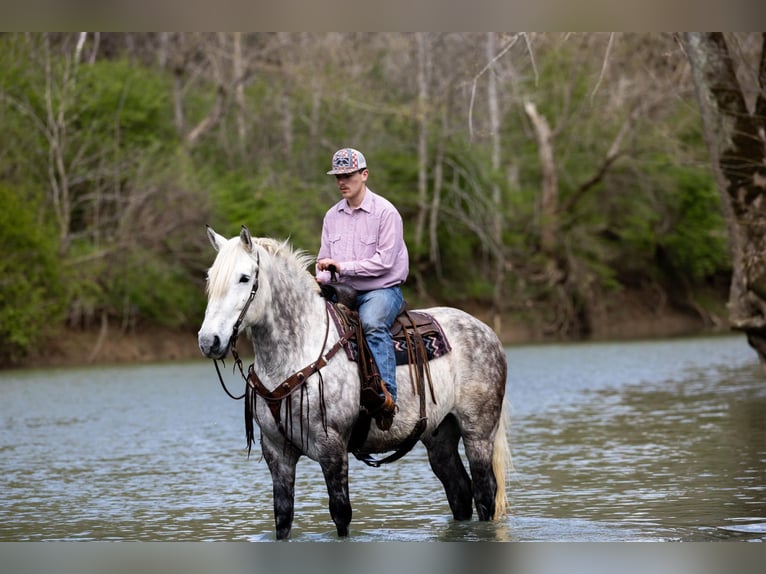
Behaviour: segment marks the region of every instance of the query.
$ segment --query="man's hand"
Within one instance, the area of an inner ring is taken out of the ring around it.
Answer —
[[[333,259],[329,258],[325,258],[317,261],[317,269],[320,271],[327,271],[332,266],[334,266],[336,273],[340,273],[341,268],[338,262]]]

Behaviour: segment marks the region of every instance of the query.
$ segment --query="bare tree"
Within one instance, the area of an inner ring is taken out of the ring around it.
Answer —
[[[420,32],[415,35],[417,46],[417,81],[418,85],[417,104],[418,138],[418,212],[416,220],[415,237],[415,244],[417,252],[421,251],[425,230],[425,224],[427,216],[428,157],[429,117],[428,111],[429,101],[429,81],[428,74],[431,67],[431,62],[429,32]]]
[[[217,34],[187,33],[174,35],[170,38],[162,37],[162,59],[167,58],[166,51],[171,54],[174,81],[173,88],[174,113],[176,128],[185,145],[192,148],[206,135],[219,125],[234,103],[238,104],[238,133],[241,142],[244,121],[242,116],[243,104],[243,86],[250,78],[253,68],[244,64],[248,58],[243,54],[242,37],[237,33],[230,34],[222,33]],[[209,108],[203,116],[190,126],[185,104],[185,97],[191,86],[201,81],[210,82],[215,88],[215,96]]]
[[[73,53],[64,56],[64,66],[57,72],[54,65],[49,35],[44,35],[43,56],[45,68],[45,85],[44,98],[46,115],[41,125],[48,142],[48,174],[52,203],[59,228],[60,250],[65,253],[70,241],[72,210],[72,196],[70,184],[70,167],[68,159],[70,140],[68,132],[71,119],[70,114],[74,104],[77,71],[87,34],[79,33]]]
[[[491,163],[494,174],[498,174],[501,169],[501,163],[502,157],[500,108],[498,100],[498,91],[496,74],[493,67],[496,57],[496,34],[488,31],[486,39],[486,55],[489,67],[488,74],[488,92],[487,96],[488,104],[491,145]],[[502,327],[501,320],[504,308],[503,288],[505,277],[505,257],[503,248],[498,250],[494,263],[493,292],[493,326],[496,332],[500,332]],[[503,245],[504,216],[502,190],[500,185],[495,178],[492,184],[491,196],[494,209],[492,219],[492,233],[493,241],[499,246]]]
[[[750,344],[756,351],[762,365],[766,370],[766,213],[763,208],[766,196],[766,33],[762,33],[760,55],[755,62],[757,85],[754,98],[749,98],[737,74],[737,69],[748,65],[744,59],[733,54],[723,33],[685,33],[683,37],[683,45],[691,65],[707,143],[723,204],[729,233],[733,267],[728,306],[730,324],[735,329],[745,333]]]
[[[537,109],[533,102],[527,101],[524,107],[534,129],[538,147],[538,155],[540,160],[542,172],[542,187],[540,199],[540,247],[546,254],[555,254],[559,239],[558,222],[558,181],[551,128],[546,118],[538,113]]]
[[[235,87],[235,100],[237,105],[236,116],[238,137],[240,147],[244,148],[247,131],[245,100],[244,82],[238,82]],[[233,70],[235,78],[244,77],[245,73],[245,67],[243,59],[242,35],[239,31],[233,34]]]

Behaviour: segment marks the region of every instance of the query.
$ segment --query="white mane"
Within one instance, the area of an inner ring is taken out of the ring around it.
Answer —
[[[314,257],[304,250],[293,248],[288,239],[279,241],[275,239],[264,237],[253,238],[253,242],[275,257],[284,260],[289,265],[294,265],[298,271],[306,271],[315,261]]]
[[[236,241],[229,241],[222,246],[217,257],[208,272],[207,292],[209,297],[213,299],[223,297],[229,283],[231,275],[235,272],[236,265],[240,257],[252,258],[251,254],[247,252],[242,243],[237,236]],[[299,276],[308,271],[308,267],[314,263],[314,257],[304,250],[293,248],[288,240],[277,240],[265,237],[252,238],[254,246],[260,247],[275,260],[281,261],[287,266],[295,270],[295,275]],[[314,283],[314,287],[318,290],[318,286]]]

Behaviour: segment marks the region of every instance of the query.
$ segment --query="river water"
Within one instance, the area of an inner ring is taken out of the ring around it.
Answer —
[[[508,482],[512,514],[498,523],[453,522],[440,484],[431,472],[422,445],[396,463],[376,470],[350,459],[351,498],[354,512],[349,539],[359,541],[631,541],[766,540],[766,378],[743,337],[724,336],[640,342],[523,346],[509,348],[508,396],[511,406],[510,436],[514,468]],[[209,361],[149,365],[10,371],[0,373],[0,541],[88,540],[167,541],[274,541],[270,476],[257,447],[246,458],[242,403],[230,400],[222,391]],[[319,466],[304,457],[298,465],[295,519],[292,536],[297,541],[337,541],[327,507],[327,496]]]

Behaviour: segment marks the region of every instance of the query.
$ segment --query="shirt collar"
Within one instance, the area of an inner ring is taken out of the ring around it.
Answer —
[[[367,187],[365,187],[365,193],[364,198],[361,204],[358,209],[360,209],[368,213],[371,213],[373,208],[373,192]],[[339,204],[339,211],[345,211],[349,213],[355,211],[348,204],[347,200],[342,200]]]

